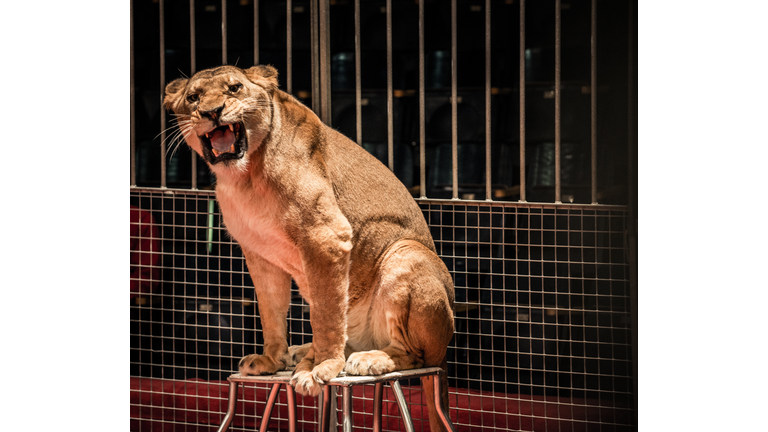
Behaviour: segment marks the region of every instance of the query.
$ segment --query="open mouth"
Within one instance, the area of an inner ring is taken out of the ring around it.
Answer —
[[[246,146],[246,135],[244,132],[244,127],[242,123],[231,123],[233,124],[224,125],[210,131],[200,136],[204,149],[208,156],[211,163],[241,158],[244,154]]]

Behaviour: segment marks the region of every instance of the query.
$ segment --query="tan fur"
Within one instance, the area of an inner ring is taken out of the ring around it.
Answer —
[[[165,106],[176,113],[185,142],[207,162],[216,177],[216,193],[226,228],[241,247],[255,286],[265,342],[263,354],[244,357],[240,363],[240,374],[269,374],[295,364],[292,384],[300,394],[318,395],[323,383],[338,375],[345,367],[348,374],[377,374],[426,366],[445,366],[446,349],[454,331],[453,312],[454,291],[450,273],[435,252],[434,244],[420,210],[406,189],[389,170],[352,141],[322,123],[314,113],[291,96],[277,89],[277,71],[270,66],[256,66],[246,70],[228,66],[198,72],[190,79],[175,80],[166,87]],[[291,277],[309,306],[313,338],[311,345],[287,347],[286,318],[289,305]],[[200,136],[229,123],[242,123],[247,141],[240,156],[218,161]],[[440,429],[431,415],[433,430]],[[220,107],[219,114],[204,116]]]

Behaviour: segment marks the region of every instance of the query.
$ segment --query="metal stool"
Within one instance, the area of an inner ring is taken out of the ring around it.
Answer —
[[[433,367],[393,372],[377,376],[346,376],[344,372],[324,385],[320,398],[321,411],[319,431],[326,432],[330,431],[331,401],[331,386],[342,387],[342,396],[343,432],[352,432],[352,386],[357,385],[374,384],[374,415],[373,428],[374,432],[380,432],[382,425],[382,406],[383,386],[385,382],[389,383],[394,392],[407,432],[413,432],[414,428],[410,414],[399,380],[429,376],[434,376],[434,396],[438,414],[447,431],[455,431],[445,407],[441,403],[442,384],[441,376],[444,372],[441,368]],[[293,371],[281,371],[274,375],[256,376],[244,376],[234,374],[227,378],[230,383],[228,410],[217,432],[226,432],[235,415],[238,389],[239,383],[272,383],[267,403],[263,413],[259,431],[266,432],[271,415],[280,387],[284,385],[287,393],[289,416],[289,432],[297,432],[295,391],[289,383]]]

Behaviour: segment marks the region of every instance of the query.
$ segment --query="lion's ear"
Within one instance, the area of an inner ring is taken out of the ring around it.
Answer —
[[[180,78],[171,82],[166,86],[165,91],[164,105],[167,110],[172,110],[173,105],[176,103],[183,93],[187,83],[188,79],[184,78]]]
[[[256,65],[244,71],[246,75],[252,82],[260,84],[270,90],[275,90],[278,86],[278,72],[273,66],[267,65]]]

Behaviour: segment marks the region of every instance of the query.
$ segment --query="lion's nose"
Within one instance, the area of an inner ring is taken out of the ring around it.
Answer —
[[[222,105],[218,107],[210,110],[200,112],[202,116],[209,117],[212,121],[216,121],[219,118],[224,107],[224,105]]]

